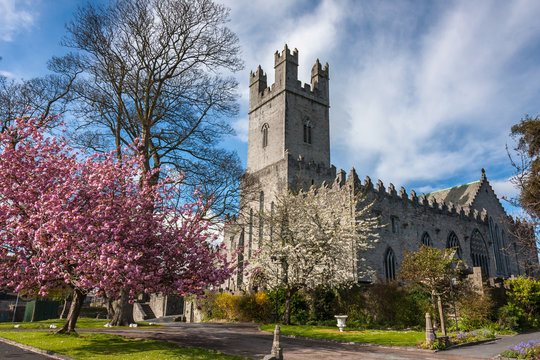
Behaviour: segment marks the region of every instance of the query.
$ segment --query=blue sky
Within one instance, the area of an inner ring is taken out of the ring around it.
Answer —
[[[507,180],[512,172],[505,150],[511,125],[517,122],[526,114],[540,115],[540,1],[431,1],[263,0],[222,0],[231,10],[230,26],[239,37],[246,68],[238,73],[241,113],[231,121],[238,135],[226,142],[236,149],[245,165],[247,133],[248,74],[260,64],[267,73],[269,83],[273,82],[273,54],[287,43],[291,49],[298,48],[300,58],[299,77],[302,82],[309,82],[309,72],[316,58],[330,64],[331,129],[332,163],[348,171],[353,165],[362,179],[366,176],[421,193],[478,180],[481,167],[486,168],[488,178],[499,195],[510,195],[515,192]],[[66,24],[80,0],[0,0],[0,73],[13,78],[27,78],[45,73],[47,59],[66,51],[58,45]]]

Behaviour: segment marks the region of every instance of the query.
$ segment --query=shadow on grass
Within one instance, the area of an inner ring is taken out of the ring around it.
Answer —
[[[105,334],[74,334],[66,335],[65,334],[44,334],[44,340],[49,344],[48,349],[79,359],[128,359],[195,359],[199,360],[214,359],[226,359],[230,360],[243,359],[240,357],[230,356],[214,351],[197,348],[180,347],[174,344],[152,340],[143,340],[124,338],[115,335]]]

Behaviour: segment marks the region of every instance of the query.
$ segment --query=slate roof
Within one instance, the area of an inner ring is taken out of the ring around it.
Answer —
[[[461,185],[441,190],[426,194],[426,195],[429,200],[434,199],[440,204],[441,203],[458,205],[462,207],[470,207],[476,196],[481,185],[481,180],[470,183]]]

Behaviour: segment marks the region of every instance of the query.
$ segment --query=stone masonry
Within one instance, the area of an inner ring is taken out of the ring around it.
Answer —
[[[519,252],[509,229],[513,221],[506,213],[489,183],[483,168],[478,181],[431,193],[418,195],[412,189],[408,195],[402,186],[398,191],[392,183],[387,187],[379,180],[375,185],[368,176],[362,183],[353,168],[348,175],[342,170],[337,171],[330,161],[329,112],[329,64],[323,67],[317,58],[311,72],[311,84],[302,84],[298,79],[298,50],[290,51],[286,45],[283,51],[275,53],[275,83],[268,87],[266,75],[260,66],[250,76],[249,127],[247,169],[243,177],[239,214],[231,217],[231,224],[225,229],[225,241],[231,255],[237,248],[244,248],[243,252],[237,255],[240,265],[251,259],[262,236],[258,215],[259,211],[271,211],[276,194],[295,186],[326,185],[338,191],[363,190],[375,203],[372,209],[383,227],[379,231],[380,239],[375,246],[358,255],[372,271],[370,276],[357,277],[360,283],[395,278],[405,251],[415,251],[423,244],[439,248],[458,247],[458,255],[469,268],[480,267],[484,277],[506,277],[524,274]],[[224,285],[232,290],[251,290],[255,285],[248,275],[240,273]]]

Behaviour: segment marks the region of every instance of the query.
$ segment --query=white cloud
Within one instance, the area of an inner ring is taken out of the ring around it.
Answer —
[[[248,138],[249,124],[249,118],[247,117],[243,117],[236,120],[232,123],[232,126],[236,133],[236,137],[241,141],[247,143]]]
[[[534,20],[540,9],[540,3],[522,1],[503,3],[481,2],[457,2],[454,6],[437,10],[432,23],[422,25],[422,34],[415,36],[419,23],[414,21],[415,9],[403,9],[402,22],[387,27],[395,14],[385,7],[369,9],[377,15],[371,19],[367,16],[363,17],[373,33],[350,44],[349,54],[359,53],[359,61],[347,68],[350,58],[342,62],[345,74],[339,77],[345,85],[330,82],[334,90],[332,128],[346,163],[372,168],[377,176],[395,183],[440,179],[462,171],[475,171],[486,163],[505,161],[504,145],[511,124],[517,122],[531,93],[539,94],[540,86],[535,80],[540,72],[536,65],[527,67],[516,63],[520,55],[540,34],[540,24]]]
[[[516,198],[518,196],[519,192],[515,185],[511,183],[510,179],[502,179],[498,180],[489,180],[489,182],[495,192],[502,203],[504,201],[503,198],[510,199]]]
[[[36,9],[35,4],[30,0],[0,0],[0,40],[8,42],[13,41],[16,34],[23,31],[28,31],[32,26],[36,20],[37,14],[28,9]]]
[[[4,77],[12,79],[16,79],[18,77],[13,73],[8,71],[4,71],[0,70],[0,76],[4,76]]]
[[[526,113],[540,112],[536,99],[540,94],[538,50],[540,46],[540,23],[536,19],[540,11],[540,1],[520,0],[511,2],[469,1],[441,2],[383,2],[323,0],[276,1],[256,0],[225,0],[225,4],[231,8],[231,27],[239,36],[247,69],[239,74],[242,112],[247,113],[248,91],[248,70],[254,70],[259,63],[267,73],[269,86],[273,81],[273,54],[287,43],[291,49],[298,48],[300,54],[299,81],[308,82],[310,69],[316,57],[330,64],[332,162],[339,167],[349,168],[355,166],[361,178],[369,174],[373,179],[380,178],[387,184],[414,186],[428,191],[450,179],[466,182],[476,180],[482,167],[499,169],[508,162],[504,148],[510,127]],[[244,115],[234,123],[240,141],[247,141],[248,118]]]

